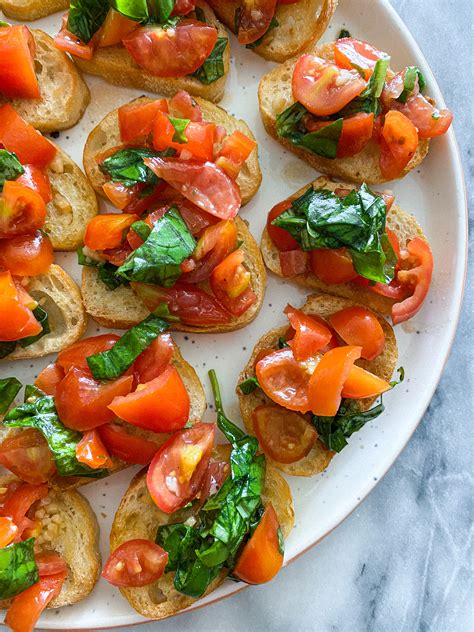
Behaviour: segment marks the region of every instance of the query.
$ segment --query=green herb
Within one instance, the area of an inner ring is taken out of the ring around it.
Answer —
[[[131,225],[130,229],[134,231],[138,235],[142,241],[146,241],[150,234],[152,229],[145,221],[140,220],[140,221],[135,222]]]
[[[351,36],[350,32],[349,31],[345,29],[341,29],[341,30],[337,38],[338,40],[344,38],[350,38]]]
[[[403,82],[404,82],[404,87],[402,92],[396,100],[402,103],[406,103],[408,99],[414,91],[418,79],[418,85],[420,92],[426,87],[426,81],[423,74],[418,67],[414,66],[408,66],[405,71]]]
[[[116,379],[126,371],[133,363],[136,359],[156,338],[168,328],[168,324],[164,321],[152,314],[151,314],[138,324],[130,329],[115,343],[111,349],[87,357],[87,362],[93,376],[97,380],[103,380]]]
[[[156,185],[159,181],[158,177],[144,164],[143,159],[153,157],[162,156],[164,153],[144,148],[132,148],[130,149],[122,149],[104,160],[99,166],[102,172],[110,177],[113,182],[120,182],[127,187],[132,187],[138,183],[142,183]]]
[[[196,20],[200,22],[206,23],[206,19],[205,12],[198,6],[196,6],[194,10],[195,16],[196,16]]]
[[[149,17],[149,13],[147,0],[108,0],[111,7],[126,17],[138,21],[145,21]],[[108,4],[105,1],[104,4]]]
[[[173,126],[175,130],[175,132],[173,136],[172,141],[182,144],[187,143],[187,138],[185,134],[185,131],[190,121],[189,119],[183,119],[179,118],[169,117],[169,120]]]
[[[285,549],[285,545],[283,535],[281,528],[282,527],[278,527],[277,533],[278,541],[278,546],[279,552],[283,557],[284,555]]]
[[[92,478],[99,478],[107,474],[106,470],[93,469],[79,462],[76,457],[76,446],[82,438],[82,433],[67,428],[60,420],[56,410],[53,397],[46,395],[35,387],[27,386],[25,392],[25,403],[10,410],[4,418],[3,423],[6,427],[22,428],[29,427],[37,429],[45,438],[52,453],[58,474],[62,476],[82,476]]]
[[[8,180],[10,181],[15,180],[24,173],[24,169],[17,157],[15,153],[8,151],[4,149],[0,149],[0,191],[2,190],[4,183]]]
[[[390,57],[387,56],[377,61],[374,67],[372,74],[364,91],[341,110],[337,115],[346,118],[354,115],[360,112],[370,113],[374,113],[374,116],[378,116],[381,111],[379,100],[383,90],[387,71],[390,63]]]
[[[258,380],[255,376],[252,376],[239,383],[238,387],[244,395],[250,394],[260,387]]]
[[[308,113],[305,107],[299,103],[295,103],[277,116],[276,123],[276,128],[278,136],[288,139],[294,145],[308,150],[315,154],[325,158],[336,159],[337,147],[342,132],[343,118],[338,118],[319,130],[308,133],[304,125],[303,119]]]
[[[0,20],[0,27],[10,27],[13,26],[9,23],[2,20]]]
[[[7,377],[9,378],[0,379],[0,414],[6,413],[11,404],[14,400],[16,396],[21,388],[21,382],[17,378],[13,377]]]
[[[164,302],[162,302],[153,310],[153,314],[161,318],[169,323],[180,322],[180,317],[175,315],[171,314],[168,304]],[[138,296],[140,296],[140,287],[143,287],[139,284],[133,289],[137,289]]]
[[[353,400],[343,400],[336,415],[332,417],[319,416],[313,415],[312,421],[319,435],[319,439],[331,450],[339,453],[347,444],[347,439],[355,432],[361,429],[367,422],[371,421],[380,415],[384,410],[384,406],[382,402],[368,411],[362,412],[358,403]]]
[[[175,5],[175,0],[156,0],[156,10],[159,23],[166,23],[170,17]]]
[[[315,190],[310,187],[301,197],[292,202],[291,207],[271,223],[288,231],[298,242],[305,251],[323,248],[335,248],[348,247],[357,273],[372,281],[387,283],[393,279],[395,274],[396,256],[385,231],[386,206],[383,197],[373,194],[364,182],[358,191],[353,189],[347,196],[341,198],[331,191],[324,189]]]
[[[263,43],[263,42],[272,30],[273,30],[279,26],[279,22],[274,15],[271,20],[270,24],[266,32],[258,39],[256,41],[246,45],[246,48],[250,49],[254,49]]]
[[[101,281],[106,285],[109,290],[113,290],[122,285],[128,285],[127,280],[117,276],[117,267],[106,261],[101,262],[91,258],[84,254],[82,246],[77,250],[78,264],[87,267],[94,267],[98,269],[98,275]]]
[[[278,340],[278,348],[281,349],[285,348],[289,348],[290,346],[286,340],[284,338],[280,337]]]
[[[17,345],[17,341],[12,341],[8,342],[4,341],[6,342],[0,342],[0,359],[2,359],[6,357],[15,350],[15,349]]]
[[[69,31],[75,35],[87,45],[94,35],[100,28],[104,22],[109,9],[109,3],[102,0],[70,0],[67,27]]]
[[[12,544],[0,549],[0,600],[7,599],[15,596],[22,592],[40,580],[34,552],[34,538],[30,538],[24,541]]]
[[[196,245],[194,238],[176,207],[171,207],[161,218],[156,221],[146,241],[129,255],[122,266],[118,267],[117,274],[128,281],[132,281],[155,284],[165,287],[169,287],[175,284],[181,274],[180,264],[192,254]]]
[[[0,342],[0,359],[6,357],[15,350],[16,346],[26,347],[36,342],[45,335],[49,334],[50,332],[49,320],[47,312],[38,306],[33,310],[33,314],[43,329],[36,335],[21,339],[17,341],[4,342]]]
[[[208,57],[200,67],[191,75],[198,79],[203,85],[209,85],[217,80],[225,74],[225,70],[223,58],[224,52],[228,44],[228,39],[225,37],[218,37],[213,49]]]
[[[397,381],[397,379],[393,380],[389,383],[392,389],[393,388],[400,384],[404,381],[405,377],[405,370],[403,366],[402,366],[397,369],[397,370],[399,377]]]

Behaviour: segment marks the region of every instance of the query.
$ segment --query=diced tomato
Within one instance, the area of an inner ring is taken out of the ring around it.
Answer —
[[[189,93],[183,90],[179,90],[169,101],[169,110],[171,115],[177,118],[189,119],[190,121],[201,122],[203,118],[201,109],[195,100],[191,97]]]
[[[39,552],[35,557],[40,577],[50,576],[67,572],[67,565],[64,559],[59,556],[58,554],[49,552]]]
[[[42,327],[33,315],[32,310],[24,305],[9,271],[3,272],[0,271],[0,341],[13,341],[32,336],[36,336],[42,331]]]
[[[162,204],[162,200],[167,190],[173,190],[164,182],[160,182],[149,195],[143,195],[141,189],[123,210],[127,213],[140,215],[145,212],[155,209],[158,206]]]
[[[188,429],[184,429],[171,436],[158,451],[151,462],[147,475],[147,486],[152,499],[161,510],[167,513],[172,513],[194,499],[199,492],[205,479],[213,447],[215,432],[215,425],[201,422]]]
[[[279,252],[279,258],[282,275],[285,277],[292,277],[306,272],[307,267],[308,253],[299,249],[294,250]]]
[[[415,153],[418,145],[418,134],[415,125],[402,113],[391,109],[386,115],[382,129],[380,141],[381,145],[381,150],[379,162],[381,172],[383,177],[389,180],[399,177]]]
[[[188,393],[180,375],[174,366],[170,365],[159,376],[147,383],[139,385],[136,391],[123,396],[116,397],[109,405],[109,409],[118,417],[136,426],[156,432],[170,432],[182,428],[188,420],[190,409],[190,401]]]
[[[46,215],[46,206],[41,196],[30,188],[22,184],[15,181],[6,181],[3,187],[3,191],[0,198],[0,239],[25,235],[33,232],[42,227],[45,221]]]
[[[107,261],[118,267],[122,265],[131,253],[132,249],[127,241],[126,241],[116,248],[104,250],[101,252],[101,256]]]
[[[346,248],[340,248],[338,249],[318,249],[310,252],[310,260],[312,272],[322,281],[329,284],[337,284],[346,283],[358,276],[353,267],[351,256]]]
[[[131,20],[112,8],[110,8],[108,12],[105,20],[99,32],[98,39],[98,47],[106,47],[121,44],[123,38],[134,30],[139,26],[138,22]]]
[[[17,535],[18,529],[16,525],[13,521],[11,517],[0,517],[0,549],[1,549],[13,542]]]
[[[111,203],[117,208],[123,210],[137,195],[137,187],[125,187],[122,183],[118,182],[107,181],[102,186],[103,192]]]
[[[358,286],[364,287],[373,292],[394,300],[401,300],[405,298],[409,295],[409,288],[401,284],[397,278],[393,279],[390,283],[386,284],[378,282],[372,284],[368,279],[358,276],[351,281]]]
[[[336,65],[342,68],[349,69],[355,69],[363,74],[365,79],[369,79],[378,60],[389,57],[388,55],[365,42],[350,37],[338,39],[334,44],[334,57]]]
[[[172,148],[182,152],[189,152],[189,157],[204,161],[208,160],[212,162],[214,153],[214,144],[216,140],[216,127],[214,123],[202,123],[190,121],[183,132],[187,142],[182,143],[173,140],[175,133],[175,129],[168,117],[162,113],[158,113],[155,118],[153,130],[153,146],[158,151],[162,151],[168,148]]]
[[[240,192],[237,184],[212,162],[181,161],[171,158],[154,157],[145,159],[145,163],[151,170],[193,203],[205,211],[221,219],[232,219],[239,211],[241,204]]]
[[[48,482],[55,475],[56,469],[53,457],[46,441],[40,432],[32,428],[26,428],[14,435],[6,438],[0,445],[0,463],[23,481],[35,485]]]
[[[119,335],[108,333],[83,339],[71,345],[60,352],[57,357],[57,365],[67,372],[73,367],[85,370],[90,370],[87,361],[87,357],[111,349],[120,338]]]
[[[235,248],[237,241],[237,229],[234,220],[222,220],[206,228],[199,239],[193,254],[193,259],[196,265],[192,271],[184,276],[183,280],[190,283],[197,283],[208,279],[212,272]]]
[[[217,166],[222,169],[233,179],[237,178],[243,165],[257,145],[256,141],[250,138],[238,130],[236,130],[230,135],[226,137],[218,153],[215,161]]]
[[[197,0],[175,0],[175,3],[173,11],[171,15],[174,16],[180,16],[185,15],[189,13],[195,9],[196,4]]]
[[[266,228],[271,240],[278,249],[283,252],[300,249],[300,247],[297,241],[293,238],[289,232],[282,228],[273,225],[272,222],[291,206],[291,200],[284,200],[273,207],[270,211],[267,218]]]
[[[353,156],[362,151],[371,139],[373,134],[374,113],[360,113],[344,119],[341,135],[337,147],[336,157],[339,158]]]
[[[284,311],[288,318],[292,327],[295,332],[294,337],[288,341],[296,360],[305,360],[314,355],[328,345],[332,336],[330,329],[324,324],[314,319],[300,310],[295,309],[291,305],[287,305]]]
[[[218,300],[229,312],[235,316],[240,316],[248,310],[257,300],[257,296],[250,286],[251,281],[251,277],[250,273],[243,264],[245,254],[240,248],[227,256],[213,271],[210,277],[210,283],[212,291]]]
[[[311,410],[315,415],[324,416],[335,416],[338,410],[341,402],[341,395],[343,387],[355,362],[361,356],[361,347],[357,346],[344,346],[332,349],[325,353],[316,367],[309,381],[308,396]]]
[[[46,204],[52,200],[52,191],[48,175],[41,169],[33,165],[23,165],[24,172],[20,177],[16,179],[16,182],[27,186],[40,194]]]
[[[166,99],[162,98],[147,102],[134,102],[123,105],[118,110],[118,116],[121,140],[126,144],[136,139],[142,139],[149,135],[152,131],[155,118],[158,112],[168,112],[168,103]]]
[[[54,396],[56,392],[56,388],[58,384],[64,377],[65,373],[62,367],[56,363],[50,363],[39,373],[34,385],[48,395]]]
[[[279,536],[279,530],[280,528],[277,516],[271,504],[268,504],[258,525],[250,539],[245,545],[234,569],[233,574],[244,581],[251,584],[260,584],[265,583],[273,579],[279,571],[283,563],[283,553],[280,549]]]
[[[108,453],[119,458],[128,463],[145,465],[149,464],[159,447],[159,444],[145,439],[139,436],[130,434],[121,426],[115,423],[112,423],[101,426],[97,429]]]
[[[87,247],[93,250],[102,250],[115,248],[119,246],[125,238],[125,231],[135,222],[140,219],[136,214],[110,213],[97,215],[90,220],[87,226],[84,238],[84,242]]]
[[[134,370],[138,383],[143,384],[150,382],[157,377],[162,374],[171,361],[174,351],[174,343],[170,333],[164,333],[157,337],[138,357],[134,363]]]
[[[27,514],[35,502],[44,498],[48,495],[48,486],[45,484],[32,484],[24,483],[14,489],[13,494],[8,496],[3,505],[0,511],[0,515],[11,518],[13,522],[17,525],[18,529],[17,537],[21,540],[28,531],[36,526],[34,522],[27,517]]]
[[[216,27],[193,20],[183,19],[175,26],[164,28],[158,25],[144,26],[137,29],[122,39],[123,44],[136,63],[154,76],[175,78],[191,74],[201,67],[212,51],[217,40],[217,31]]]
[[[10,104],[4,104],[0,109],[0,144],[4,146],[8,151],[15,153],[22,164],[31,164],[41,168],[46,167],[53,159],[57,151],[54,145],[21,118]]]
[[[36,49],[34,38],[27,26],[18,25],[0,28],[0,93],[11,99],[18,98],[37,99],[41,96],[35,71],[34,60]]]
[[[236,26],[239,43],[246,45],[255,42],[262,37],[267,32],[275,13],[277,0],[243,0],[240,4],[240,9]]]
[[[446,133],[450,126],[453,118],[452,114],[449,110],[445,109],[440,110],[435,107],[421,94],[418,94],[409,98],[406,104],[397,104],[396,109],[410,120],[418,130],[418,139],[423,139],[432,138]]]
[[[83,437],[78,443],[76,447],[76,456],[77,460],[93,469],[103,468],[110,469],[113,465],[112,461],[103,443],[100,435],[97,429],[93,429],[84,433]]]
[[[382,353],[385,345],[385,336],[383,328],[374,313],[367,309],[359,306],[351,306],[338,311],[329,316],[329,321],[339,336],[343,339],[346,344],[358,346],[362,348],[361,353],[361,357],[368,360],[372,360]]]
[[[199,496],[201,502],[205,501],[210,496],[215,494],[221,487],[229,475],[230,471],[230,463],[223,461],[211,461],[207,469],[205,478],[200,491]]]
[[[318,435],[314,427],[299,413],[285,409],[276,405],[260,405],[255,408],[252,414],[254,432],[264,453],[274,460],[280,463],[293,463],[303,458],[308,454],[315,443]]]
[[[136,539],[125,542],[113,551],[106,563],[101,576],[114,586],[125,587],[140,587],[148,585],[156,581],[163,575],[168,559],[168,553],[155,543],[145,539]]]
[[[188,228],[193,235],[198,235],[207,227],[220,221],[219,218],[209,214],[193,204],[188,200],[182,198],[177,203],[180,213]]]
[[[345,382],[341,393],[342,397],[347,398],[360,399],[379,395],[387,391],[391,388],[389,383],[368,371],[365,370],[360,367],[353,365]]]
[[[292,88],[294,98],[301,103],[313,114],[317,116],[328,116],[338,112],[365,89],[366,83],[357,71],[341,69],[312,54],[304,54],[298,60],[293,71]]]
[[[89,61],[92,59],[97,38],[93,38],[89,43],[85,43],[67,28],[68,22],[68,12],[63,17],[60,32],[54,37],[54,43],[57,48],[83,60]]]
[[[2,240],[0,247],[0,267],[7,269],[15,276],[36,276],[47,271],[53,262],[54,258],[53,247],[49,238],[37,230],[36,234],[24,235]]]
[[[111,382],[105,383],[100,383],[93,379],[88,371],[73,367],[67,373],[65,377],[57,386],[55,400],[57,411],[62,422],[68,427],[76,430],[85,431],[109,422],[114,418],[114,414],[108,407],[115,397],[130,393],[133,383],[133,375],[123,376]]]

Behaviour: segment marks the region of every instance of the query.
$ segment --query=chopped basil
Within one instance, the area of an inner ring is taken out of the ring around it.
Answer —
[[[15,180],[24,173],[24,169],[17,157],[15,153],[8,151],[4,149],[0,149],[0,192],[3,188],[4,183],[8,180],[10,181]]]
[[[386,206],[383,197],[373,194],[364,182],[358,190],[354,190],[344,197],[337,196],[334,192],[324,189],[315,190],[311,187],[299,198],[293,201],[291,207],[274,220],[273,224],[288,231],[298,242],[305,252],[321,248],[334,248],[347,247],[352,257],[355,270],[362,276],[375,282],[388,283],[394,278],[397,259],[385,230]]]
[[[345,118],[352,116],[360,112],[370,113],[374,113],[374,116],[378,116],[381,111],[379,100],[383,90],[387,71],[390,63],[390,57],[386,56],[376,62],[371,76],[364,91],[341,110],[336,116],[341,116]]]
[[[47,312],[38,305],[33,311],[32,309],[33,314],[42,327],[42,329],[39,334],[18,340],[19,341],[0,342],[0,359],[6,357],[15,350],[16,346],[26,347],[31,345],[36,342],[45,335],[49,334],[50,332],[49,320]]]
[[[277,533],[278,541],[278,546],[279,552],[283,557],[285,550],[285,545],[283,535],[281,528],[282,527],[278,527]]]
[[[109,0],[110,6],[123,15],[133,20],[140,21],[146,20],[149,16],[148,4],[146,0]]]
[[[0,549],[0,600],[7,599],[16,596],[31,586],[38,582],[39,578],[38,568],[36,563],[34,551],[35,538],[30,538],[25,541],[14,543]]]
[[[41,432],[48,444],[55,462],[57,473],[61,476],[82,476],[92,478],[100,478],[107,474],[107,470],[93,469],[79,462],[76,457],[76,446],[82,438],[82,433],[68,428],[61,422],[57,413],[53,397],[46,395],[35,387],[27,386],[25,390],[25,403],[10,410],[4,418],[3,423],[6,427],[21,428],[29,427],[34,428]]]
[[[196,20],[200,22],[207,23],[206,21],[206,17],[204,11],[198,6],[196,6],[194,10],[195,16],[196,16]]]
[[[260,387],[258,380],[255,376],[252,376],[239,383],[238,387],[243,394],[246,395],[250,394]]]
[[[349,31],[345,29],[341,29],[337,39],[350,38],[351,36],[350,32]]]
[[[257,47],[261,44],[262,44],[271,31],[278,27],[279,23],[275,16],[273,16],[271,20],[270,24],[266,32],[258,39],[256,41],[246,45],[246,48],[251,49],[253,49]]]
[[[21,382],[17,378],[13,377],[7,377],[9,378],[0,379],[0,414],[6,413],[11,404],[14,400],[16,396],[21,388]]]
[[[214,82],[224,75],[225,71],[223,58],[224,52],[228,44],[228,39],[225,37],[218,37],[215,45],[208,58],[204,62],[191,76],[195,77],[203,84],[208,85]]]
[[[397,369],[398,375],[398,380],[396,379],[391,381],[390,384],[391,388],[393,388],[403,382],[405,378],[405,370],[403,366],[402,366]]]
[[[156,0],[156,13],[159,23],[166,23],[170,17],[175,5],[175,0]]]
[[[358,403],[353,400],[343,400],[336,415],[332,417],[319,416],[313,415],[312,421],[319,435],[319,439],[331,450],[339,453],[347,444],[347,439],[355,432],[359,430],[368,422],[379,416],[384,410],[384,404],[381,402],[370,410],[362,412]]]
[[[171,207],[161,218],[156,221],[146,241],[129,255],[122,266],[118,268],[117,275],[129,281],[157,284],[163,287],[169,287],[175,284],[181,274],[180,264],[193,253],[196,243],[194,238],[176,207]]]
[[[109,290],[113,290],[122,285],[128,285],[128,282],[123,278],[116,275],[117,267],[106,261],[97,261],[84,254],[82,246],[77,250],[78,264],[87,267],[94,267],[98,269],[98,275],[101,281],[106,285]]]
[[[90,370],[93,376],[96,380],[103,380],[116,379],[126,371],[133,363],[136,359],[156,338],[168,328],[168,324],[164,321],[152,314],[151,314],[138,324],[130,329],[115,343],[111,349],[87,357],[87,362]]]
[[[423,74],[418,67],[414,66],[408,66],[405,71],[404,78],[404,87],[402,92],[396,100],[402,103],[406,103],[408,99],[411,95],[415,89],[417,81],[420,92],[426,87],[426,81]]]
[[[278,340],[278,348],[281,349],[285,348],[289,348],[290,346],[286,340],[284,338],[280,337]]]
[[[91,40],[94,35],[101,27],[107,15],[109,8],[109,4],[103,0],[70,0],[67,27],[70,32],[75,35],[86,44]]]
[[[142,148],[121,149],[111,156],[105,159],[99,166],[102,172],[110,177],[113,182],[120,182],[127,187],[132,187],[138,183],[142,183],[156,185],[160,179],[144,164],[143,159],[152,157],[163,156],[162,152],[158,152],[150,149]]]
[[[190,122],[190,119],[183,119],[179,118],[169,117],[169,120],[173,126],[175,130],[175,132],[171,141],[183,144],[187,142],[187,138],[185,134],[186,128]]]
[[[148,238],[150,234],[152,229],[145,221],[140,220],[133,223],[129,228],[135,232],[144,242]]]
[[[1,20],[0,21],[0,27],[10,27],[13,26],[9,23],[5,21]]]

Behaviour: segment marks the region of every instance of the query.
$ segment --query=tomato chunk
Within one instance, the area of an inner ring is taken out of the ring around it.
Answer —
[[[399,324],[413,317],[421,308],[430,288],[433,269],[433,258],[431,250],[428,244],[422,239],[417,237],[407,243],[406,250],[401,253],[401,257],[402,261],[414,263],[410,269],[403,269],[398,272],[398,279],[404,287],[413,288],[413,294],[400,303],[396,303],[392,308],[392,320],[394,324]]]
[[[0,445],[0,463],[23,481],[35,485],[48,482],[55,474],[56,468],[52,454],[46,441],[40,432],[32,428],[28,428],[22,430],[12,436],[7,437]]]
[[[351,256],[346,248],[330,249],[324,248],[310,251],[310,260],[312,272],[323,282],[329,284],[340,284],[349,282],[358,276],[354,269]]]
[[[0,510],[0,515],[6,517],[10,517],[14,523],[18,528],[18,536],[21,540],[30,535],[28,531],[35,528],[35,523],[27,517],[27,514],[34,503],[44,498],[48,495],[48,486],[45,484],[32,484],[24,483],[17,486],[11,486],[13,490],[11,494],[7,493],[7,497]]]
[[[35,47],[35,41],[27,26],[20,26],[0,27],[0,75],[2,79],[0,86],[0,92],[7,98],[23,98],[36,99],[41,97],[34,65]]]
[[[108,213],[95,216],[87,225],[84,240],[85,245],[92,250],[104,250],[118,247],[124,239],[124,232],[135,222],[139,220],[139,216],[132,214],[121,214]]]
[[[418,133],[414,124],[402,113],[391,109],[386,115],[384,123],[382,128],[380,141],[381,145],[381,150],[379,162],[380,169],[383,177],[389,180],[399,177],[415,153],[418,145]]]
[[[96,43],[97,38],[93,38],[89,43],[85,43],[68,29],[68,13],[65,13],[62,19],[62,24],[60,30],[54,39],[54,43],[57,48],[81,59],[88,61],[92,59]]]
[[[57,357],[57,363],[65,372],[74,367],[88,371],[89,367],[87,361],[87,357],[111,349],[121,337],[115,334],[107,333],[83,339],[71,345],[59,353]]]
[[[41,168],[46,167],[53,159],[57,151],[54,145],[21,118],[10,104],[4,104],[0,109],[0,143],[9,151],[15,153],[22,164],[31,164]]]
[[[50,181],[48,175],[41,169],[33,165],[23,165],[24,173],[16,179],[16,182],[25,185],[39,194],[47,205],[53,198]]]
[[[55,575],[59,573],[67,573],[67,565],[64,559],[55,553],[41,552],[35,556],[39,574],[42,577]]]
[[[334,56],[335,62],[340,68],[351,69],[355,69],[363,74],[365,79],[369,79],[378,60],[388,57],[388,55],[369,44],[363,41],[348,37],[339,39],[334,44]]]
[[[307,268],[308,254],[300,249],[288,251],[278,253],[282,276],[286,277],[291,277],[302,274],[305,274]]]
[[[193,254],[193,261],[195,264],[192,271],[186,274],[182,279],[189,283],[198,283],[208,279],[216,267],[235,249],[237,242],[237,228],[234,220],[222,220],[205,228],[197,244]]]
[[[139,587],[148,585],[156,581],[163,575],[168,559],[168,553],[156,544],[145,539],[135,539],[123,543],[112,553],[106,563],[101,576],[114,586],[125,587]]]
[[[257,145],[256,141],[250,138],[238,130],[225,138],[221,148],[218,153],[215,161],[217,166],[225,171],[234,181],[238,176],[243,165]]]
[[[154,119],[158,112],[168,112],[168,103],[166,99],[156,99],[150,102],[141,103],[143,102],[125,104],[118,109],[118,116],[121,140],[125,143],[131,142],[136,139],[141,139],[149,135],[153,128]]]
[[[376,396],[391,389],[389,383],[368,371],[354,365],[351,369],[342,389],[342,397],[347,398],[359,399]]]
[[[159,444],[153,441],[149,441],[139,436],[130,434],[121,426],[115,423],[110,423],[99,427],[98,431],[108,453],[119,458],[128,463],[145,465],[149,464],[159,447]]]
[[[284,200],[273,207],[269,212],[266,225],[267,231],[274,245],[282,252],[301,249],[298,243],[289,232],[284,229],[277,226],[274,226],[272,222],[291,206],[291,200]]]
[[[169,110],[171,115],[178,118],[182,118],[197,122],[201,122],[203,119],[202,111],[197,102],[193,99],[189,93],[183,90],[179,90],[169,101]]]
[[[99,32],[98,43],[98,47],[106,47],[121,44],[123,38],[129,34],[137,28],[139,24],[135,21],[128,18],[112,8],[110,8],[108,12],[105,20]]]
[[[16,536],[18,531],[18,528],[10,517],[0,517],[0,549],[5,547],[12,543]]]
[[[240,10],[238,15],[237,28],[238,41],[242,44],[246,45],[254,42],[264,36],[270,26],[273,16],[274,18],[277,0],[243,0],[240,4]]]
[[[257,299],[256,295],[250,287],[251,277],[250,273],[243,264],[244,256],[242,249],[237,249],[226,257],[222,262],[218,264],[211,274],[210,279],[211,288],[216,297],[230,313],[236,316],[242,315]]]
[[[134,372],[137,378],[138,383],[144,384],[149,382],[162,374],[171,361],[175,350],[173,339],[168,332],[157,337],[138,357],[134,363]]]
[[[295,335],[288,343],[292,349],[295,360],[305,360],[314,355],[328,345],[332,337],[332,333],[328,327],[303,312],[288,305],[284,311],[288,318],[292,327],[295,331]]]
[[[46,207],[43,198],[37,193],[28,187],[15,181],[6,181],[3,187],[3,191],[0,200],[0,239],[25,235],[34,232],[43,226],[46,218]]]
[[[84,433],[83,437],[78,443],[76,447],[76,457],[78,461],[94,469],[103,468],[112,469],[113,464],[102,441],[101,437],[97,429],[93,429]]]
[[[56,363],[49,363],[37,376],[34,385],[48,395],[55,396],[57,385],[64,377],[65,373],[62,367]]]
[[[31,310],[23,304],[19,293],[14,283],[10,272],[0,272],[0,341],[13,341],[28,337],[37,335],[42,331],[42,327],[34,316]]]
[[[357,306],[352,306],[343,309],[329,316],[329,322],[346,344],[358,346],[362,348],[361,353],[361,357],[368,360],[372,360],[382,353],[385,343],[385,335],[382,326],[374,313],[365,308]]]
[[[54,256],[53,247],[49,238],[39,231],[33,234],[15,237],[2,240],[0,251],[0,267],[7,269],[15,276],[36,276],[45,272],[49,269],[54,260]]]

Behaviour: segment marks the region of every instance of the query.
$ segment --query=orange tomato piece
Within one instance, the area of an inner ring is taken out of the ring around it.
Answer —
[[[52,193],[50,181],[48,175],[40,168],[33,165],[23,165],[24,173],[16,179],[16,182],[24,185],[36,191],[43,199],[46,204],[52,200]]]
[[[225,138],[216,158],[216,165],[223,169],[231,178],[236,179],[240,171],[242,166],[257,145],[256,141],[250,138],[238,130]]]
[[[106,47],[121,44],[123,38],[137,28],[138,28],[139,23],[126,17],[111,7],[108,12],[105,20],[98,34],[98,47]]]
[[[142,438],[142,437],[128,433],[123,427],[115,423],[110,423],[99,427],[98,431],[108,453],[119,458],[128,463],[145,465],[149,464],[159,448],[159,444]]]
[[[346,248],[330,249],[322,248],[310,252],[310,261],[312,272],[323,282],[329,284],[340,284],[349,282],[359,275],[354,269],[351,256]]]
[[[34,60],[36,45],[33,37],[27,26],[17,25],[18,26],[0,27],[0,93],[11,99],[18,98],[37,99],[41,96],[35,71]]]
[[[13,542],[18,532],[18,528],[13,521],[11,517],[6,517],[2,516],[0,519],[0,549],[1,549]]]
[[[329,322],[346,344],[359,346],[362,348],[361,357],[368,360],[372,360],[382,353],[385,343],[385,335],[382,326],[374,313],[367,309],[359,306],[351,306],[338,311],[329,316]]]
[[[56,467],[52,454],[46,441],[42,434],[38,430],[31,428],[26,428],[14,435],[6,438],[0,445],[0,463],[14,474],[20,479],[28,483],[36,485],[48,482],[56,474]]]
[[[382,175],[385,179],[390,180],[399,177],[415,153],[418,145],[418,134],[417,129],[407,116],[395,110],[390,110],[385,116],[385,118],[380,137],[381,149],[379,164]]]
[[[372,74],[374,68],[377,61],[387,56],[387,54],[377,49],[366,42],[349,37],[338,39],[334,44],[334,55],[335,63],[341,68],[352,69],[354,68],[363,74],[365,79],[368,80]]]
[[[125,104],[118,109],[118,116],[121,140],[125,143],[148,136],[152,132],[157,112],[168,113],[168,101],[163,98],[143,103],[142,102]]]
[[[68,22],[68,13],[63,15],[61,29],[54,39],[54,43],[57,48],[72,55],[88,61],[92,59],[97,39],[95,36],[89,43],[85,43],[74,34],[67,28]]]
[[[351,369],[342,389],[342,397],[347,398],[360,399],[377,396],[391,388],[389,383],[368,371],[365,370],[358,366],[354,365]]]
[[[10,271],[0,272],[0,341],[13,341],[28,337],[37,335],[42,331],[42,327],[34,316],[31,310],[22,303],[19,293],[14,283]]]
[[[36,192],[29,187],[15,181],[6,181],[3,187],[3,191],[0,198],[0,239],[25,235],[34,232],[43,226],[46,218],[46,207],[43,198]]]
[[[41,168],[46,167],[52,160],[56,154],[56,147],[24,120],[14,109],[10,104],[4,104],[0,109],[0,143],[9,151],[15,153],[22,164],[31,164]]]
[[[78,443],[76,447],[76,456],[77,460],[93,469],[103,468],[110,469],[113,465],[112,461],[103,443],[100,435],[97,429],[93,429],[84,433],[83,437]]]
[[[288,305],[283,312],[287,315],[294,332],[294,337],[288,341],[296,360],[305,360],[314,355],[328,345],[332,337],[332,333],[328,327],[303,312]]]
[[[34,385],[48,395],[55,396],[57,385],[62,380],[65,375],[64,369],[57,363],[50,363],[37,375]]]
[[[124,239],[124,232],[135,222],[139,220],[138,216],[133,214],[111,213],[96,215],[87,225],[84,240],[85,245],[92,250],[104,250],[118,247]]]
[[[119,335],[108,333],[83,339],[71,345],[59,353],[57,357],[57,364],[66,372],[72,367],[89,370],[89,368],[86,357],[111,349],[120,338]]]
[[[54,253],[52,244],[49,237],[38,231],[33,234],[17,236],[10,239],[3,239],[1,243],[0,256],[0,267],[7,269],[14,275],[19,277],[28,276],[36,276],[45,272],[49,269],[54,260]]]

